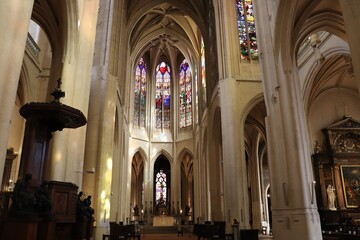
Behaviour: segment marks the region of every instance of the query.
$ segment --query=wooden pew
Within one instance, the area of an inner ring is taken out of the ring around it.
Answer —
[[[194,224],[193,234],[198,236],[198,239],[206,239],[210,240],[215,239],[221,239],[225,240],[225,227],[226,223],[223,221],[217,221],[213,223],[215,224]]]
[[[125,225],[121,225],[115,222],[110,222],[110,234],[103,234],[103,240],[116,240],[120,239],[131,240],[129,239],[136,240],[134,239],[140,240],[140,234],[136,233],[134,224]]]

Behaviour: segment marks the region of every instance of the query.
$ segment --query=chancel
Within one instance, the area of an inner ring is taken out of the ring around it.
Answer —
[[[275,1],[253,0],[115,0],[29,0],[25,1],[3,0],[0,5],[1,45],[0,68],[0,103],[2,107],[0,118],[0,177],[1,181],[0,204],[0,239],[52,240],[57,239],[172,239],[182,237],[192,239],[274,239],[279,240],[360,239],[360,229],[360,30],[360,0],[281,0]]]

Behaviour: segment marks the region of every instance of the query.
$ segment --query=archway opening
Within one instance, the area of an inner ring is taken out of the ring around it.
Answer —
[[[138,151],[134,156],[132,162],[131,186],[131,203],[134,207],[133,208],[133,216],[135,217],[139,217],[139,209],[143,210],[144,194],[144,183],[143,185],[144,177],[144,161],[142,157]]]
[[[193,165],[193,160],[190,154],[186,153],[183,157],[182,159],[181,166],[181,208],[184,209],[184,213],[185,217],[189,218],[189,220],[193,219],[194,196]]]
[[[160,155],[155,162],[154,169],[154,205],[155,203],[154,212],[155,215],[167,215],[170,213],[171,191],[170,193],[171,187],[170,189],[171,183],[171,169],[169,160],[163,155]]]

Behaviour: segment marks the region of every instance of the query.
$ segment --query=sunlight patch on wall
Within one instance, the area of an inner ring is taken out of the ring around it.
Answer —
[[[102,184],[103,184],[102,189],[100,196],[100,219],[101,223],[99,224],[104,224],[108,222],[109,221],[110,213],[110,203],[111,189],[112,169],[112,165],[113,161],[112,158],[108,158],[106,162],[106,166],[103,177],[104,176]]]

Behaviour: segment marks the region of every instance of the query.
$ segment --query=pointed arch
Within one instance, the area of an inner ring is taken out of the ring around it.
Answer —
[[[264,102],[265,110],[265,112],[261,113],[264,115],[264,119],[266,117],[267,113],[266,105],[265,105],[263,93],[260,93],[254,97],[248,102],[244,108],[243,112],[241,114],[242,118],[240,123],[243,126],[248,123],[253,124],[258,130],[264,139],[266,139],[266,135],[265,122],[261,122],[259,119],[255,119],[254,117],[249,116],[250,112],[257,106],[261,103]]]
[[[178,158],[176,159],[181,159],[183,158],[185,154],[189,154],[193,159],[194,157],[194,155],[188,148],[184,147],[180,152],[178,155]]]
[[[155,214],[164,214],[166,215],[170,213],[171,191],[171,178],[172,180],[171,171],[171,163],[169,159],[163,154],[159,154],[156,158],[154,162],[153,183],[154,194],[153,195],[154,206],[155,208],[154,210]]]
[[[181,174],[180,172],[181,178],[181,209],[184,209],[184,212],[185,216],[192,216],[193,218],[194,208],[194,171],[193,167],[194,163],[193,159],[193,155],[188,149],[184,148],[179,155],[179,160],[181,167]]]
[[[164,155],[169,161],[171,165],[173,162],[173,158],[170,153],[165,150],[166,149],[163,149],[159,150],[153,158],[152,162],[154,163],[159,156],[162,155]]]
[[[145,151],[142,147],[137,147],[139,148],[136,148],[130,156],[131,156],[131,160],[135,155],[137,153],[139,153],[142,158],[146,161],[149,161],[147,160],[148,158]]]
[[[132,158],[131,167],[131,190],[130,194],[131,198],[131,205],[135,208],[139,209],[139,205],[143,209],[144,201],[144,169],[145,161],[140,151],[135,152],[135,153]],[[133,213],[135,217],[136,217],[138,213],[138,211]]]
[[[331,33],[337,36],[345,41],[347,41],[343,17],[342,17],[341,13],[337,12],[332,12],[323,12],[310,17],[301,25],[301,30],[298,30],[294,50],[295,57],[301,45],[305,38],[311,35],[312,33],[320,31],[326,31]],[[300,25],[297,27],[300,28]]]

